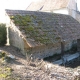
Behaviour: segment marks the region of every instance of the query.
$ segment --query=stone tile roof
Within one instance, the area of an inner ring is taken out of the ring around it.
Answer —
[[[31,19],[31,20],[32,21],[27,23],[30,24],[24,27],[19,25],[17,26],[20,26],[20,30],[25,32],[26,36],[25,38],[26,38],[29,43],[33,46],[35,46],[48,43],[56,43],[64,40],[66,41],[71,40],[75,40],[80,38],[80,26],[79,21],[78,23],[75,19],[68,15],[59,14],[49,13],[42,12],[30,11],[13,10],[12,10],[6,10],[6,11],[9,16],[22,15],[20,16],[29,15]]]
[[[35,11],[39,11],[37,10],[42,11],[52,11],[58,9],[64,8],[67,7],[67,6],[69,2],[69,0],[43,0],[40,2],[34,2],[30,4],[31,5],[27,7],[27,10]]]

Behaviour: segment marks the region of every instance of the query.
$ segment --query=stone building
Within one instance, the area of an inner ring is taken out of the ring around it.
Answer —
[[[80,26],[79,22],[75,20],[75,19],[68,15],[59,14],[51,13],[39,12],[35,11],[13,10],[6,10],[7,16],[8,16],[7,18],[9,22],[8,24],[10,25],[9,30],[10,44],[16,47],[25,55],[26,53],[31,54],[33,54],[31,55],[39,58],[42,58],[54,55],[54,54],[58,54],[62,52],[66,51],[72,48],[73,44],[74,46],[80,38]]]
[[[37,11],[48,12],[59,13],[64,14],[68,14],[68,8],[67,7],[70,0],[40,0],[42,1],[32,2],[27,8],[27,10],[33,11]]]
[[[70,0],[69,4],[68,5],[68,9],[69,15],[73,17],[75,19],[80,23],[80,11],[79,2],[78,1],[80,0]],[[71,5],[72,4],[74,5]]]

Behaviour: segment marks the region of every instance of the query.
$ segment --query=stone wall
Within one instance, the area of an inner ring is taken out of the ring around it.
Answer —
[[[26,42],[24,37],[18,28],[18,26],[15,26],[13,22],[10,22],[9,33],[9,39],[10,45],[17,47],[19,51],[21,51],[25,56],[26,51],[25,53],[24,47],[25,48],[25,43],[27,47],[26,48],[28,48],[28,46],[27,42]]]
[[[46,45],[41,46],[37,47],[31,48],[29,52],[26,53],[32,54],[33,57],[39,58],[43,58],[51,56],[55,54],[60,54],[61,52],[61,42],[58,42],[60,43]],[[74,44],[73,41],[69,41],[65,42],[64,47],[65,45],[64,51],[70,50]]]
[[[43,58],[51,56],[55,54],[57,54],[61,53],[61,47],[60,43],[58,43],[54,44],[44,45],[36,47],[30,49],[28,53],[27,51],[28,54],[32,54],[33,57],[39,58]]]
[[[9,35],[10,41],[10,45],[17,47],[20,51],[22,51],[23,54],[24,52],[24,43],[22,39],[19,35],[17,31],[15,31],[11,28],[9,28]]]
[[[55,54],[57,54],[61,53],[61,42],[53,44],[39,46],[32,48],[30,48],[27,41],[24,36],[24,34],[23,36],[21,32],[18,27],[19,26],[14,26],[16,25],[12,23],[14,22],[10,21],[9,17],[8,20],[9,18],[9,24],[7,25],[11,26],[9,28],[9,33],[10,45],[17,47],[19,51],[21,51],[25,56],[26,52],[28,54],[32,54],[33,57],[39,58],[43,58],[51,56]],[[73,45],[73,41],[67,41],[66,40],[65,45],[64,51],[66,51],[70,49],[71,49],[72,45]]]
[[[70,9],[69,10],[69,15],[73,17],[75,19],[80,23],[80,12]]]

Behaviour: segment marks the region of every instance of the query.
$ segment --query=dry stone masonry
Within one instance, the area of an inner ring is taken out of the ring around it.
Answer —
[[[32,54],[33,57],[42,58],[54,55],[54,54],[58,54],[62,52],[62,51],[66,51],[70,49],[76,44],[77,44],[77,39],[79,39],[80,37],[80,24],[74,19],[68,15],[57,14],[41,12],[32,11],[16,10],[6,10],[6,12],[10,18],[9,17],[10,21],[10,24],[9,22],[10,26],[9,30],[10,32],[10,44],[14,46],[15,46],[21,50],[23,54]],[[63,45],[60,44],[62,43]]]

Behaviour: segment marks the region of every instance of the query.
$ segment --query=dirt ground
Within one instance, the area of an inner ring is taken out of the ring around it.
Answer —
[[[80,65],[74,68],[67,67],[51,64],[53,63],[49,63],[42,60],[34,60],[34,61],[30,59],[26,59],[26,57],[20,53],[20,52],[17,48],[10,46],[2,46],[4,47],[0,47],[0,50],[2,50],[6,51],[10,54],[16,57],[8,62],[10,63],[5,63],[4,66],[8,65],[9,66],[14,70],[12,72],[10,78],[4,78],[0,79],[1,80],[80,80]]]

